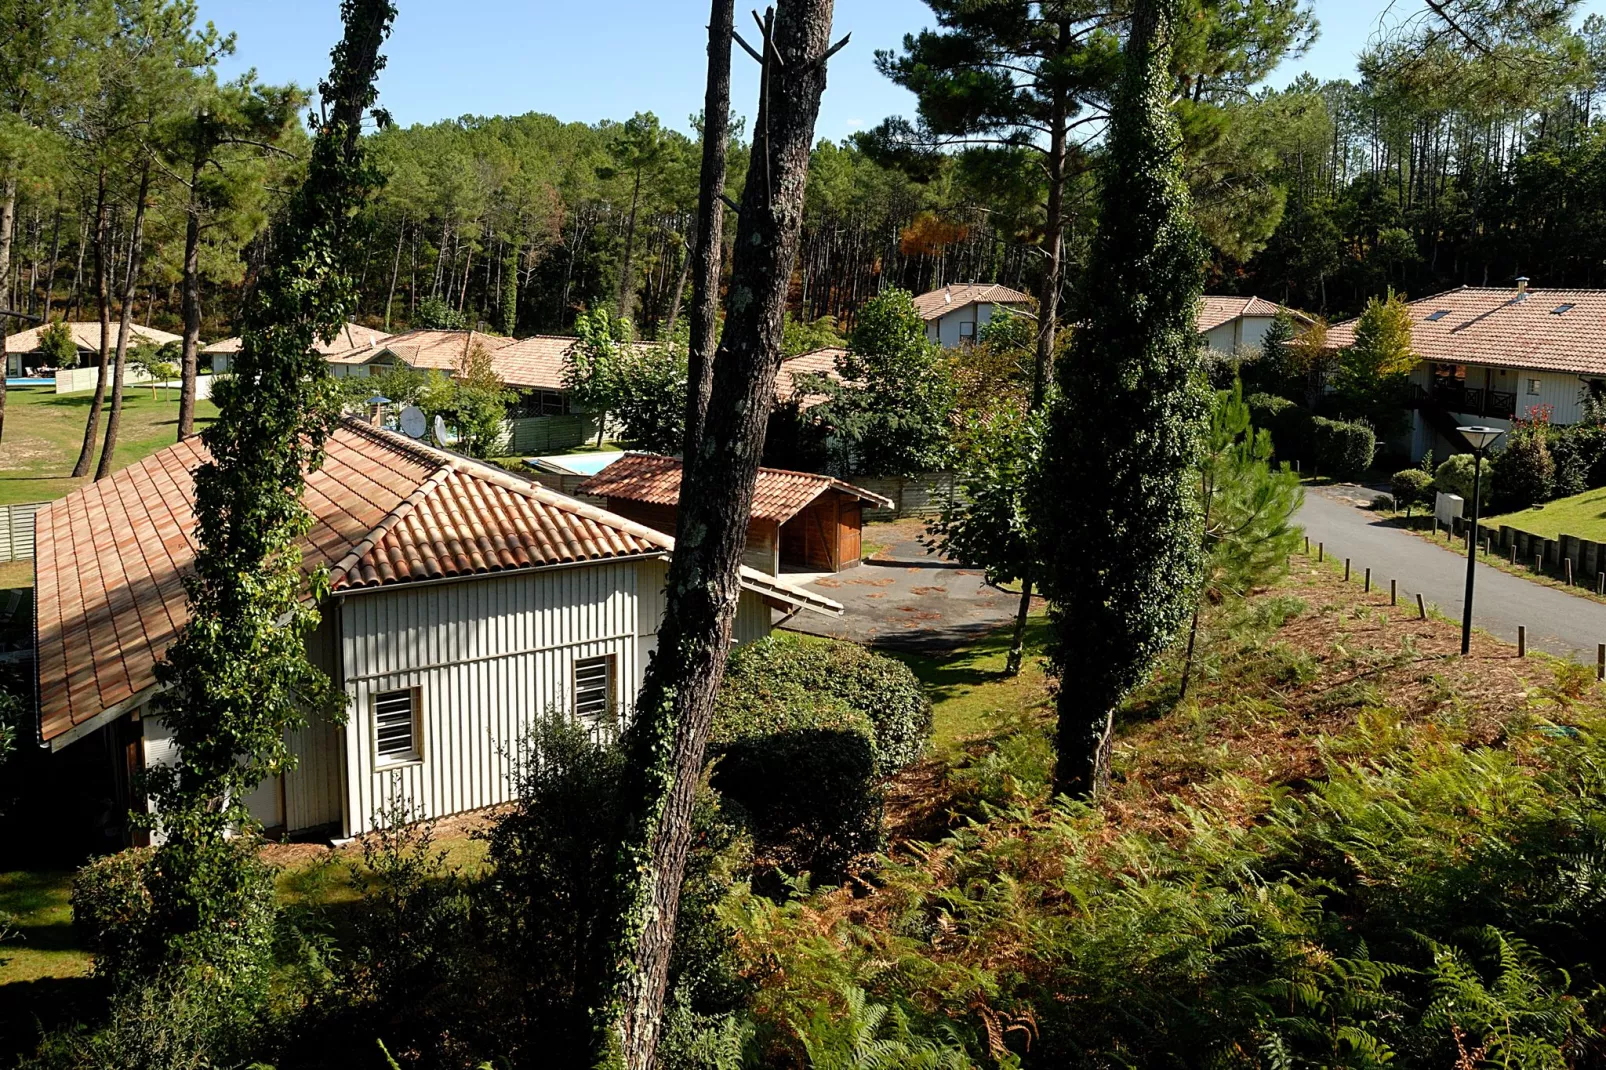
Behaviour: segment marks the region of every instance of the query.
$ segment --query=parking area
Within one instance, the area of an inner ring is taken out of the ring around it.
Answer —
[[[1019,603],[1016,594],[986,585],[982,572],[939,557],[920,542],[924,522],[910,519],[865,528],[865,544],[879,546],[868,560],[856,567],[823,577],[797,577],[805,586],[841,603],[846,611],[841,618],[827,618],[811,613],[799,614],[786,621],[783,628],[890,649],[922,653],[944,653],[971,642],[1012,620]]]

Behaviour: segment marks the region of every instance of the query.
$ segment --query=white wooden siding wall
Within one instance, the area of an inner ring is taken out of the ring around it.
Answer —
[[[505,802],[510,798],[509,772],[524,727],[550,706],[567,711],[571,701],[573,660],[614,654],[622,702],[631,699],[624,686],[637,678],[637,562],[571,568],[350,596],[340,604],[344,679],[353,704],[345,734],[347,775],[346,824],[348,835],[368,830],[394,787],[422,817],[437,817]],[[375,693],[406,687],[419,688],[421,761],[376,769],[371,704]]]
[[[658,559],[638,563],[639,638],[635,690],[639,690],[648,660],[656,648],[658,631],[662,621],[665,603],[664,593],[667,580],[667,563]],[[771,633],[772,612],[761,596],[751,591],[743,590],[733,628],[734,643],[740,645],[766,637]]]

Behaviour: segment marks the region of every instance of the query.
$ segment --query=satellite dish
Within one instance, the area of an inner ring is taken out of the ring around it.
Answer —
[[[434,422],[434,436],[437,443],[443,447],[447,445],[447,432],[445,422],[442,416],[437,415]]]
[[[399,418],[401,431],[412,439],[420,439],[425,435],[427,427],[426,417],[420,409],[412,405],[408,405],[401,410]]]

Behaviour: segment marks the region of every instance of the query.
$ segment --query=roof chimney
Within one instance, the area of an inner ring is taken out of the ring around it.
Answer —
[[[1520,276],[1515,279],[1517,292],[1520,294],[1527,292],[1530,279],[1526,276]]]

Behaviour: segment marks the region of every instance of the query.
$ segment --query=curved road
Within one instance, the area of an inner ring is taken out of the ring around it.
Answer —
[[[1307,486],[1304,504],[1296,519],[1310,537],[1313,556],[1318,542],[1323,542],[1329,559],[1352,559],[1353,575],[1357,584],[1367,567],[1372,568],[1373,585],[1386,591],[1390,579],[1398,579],[1400,605],[1412,604],[1417,593],[1447,616],[1459,622],[1462,613],[1466,564],[1465,552],[1457,553],[1385,524],[1381,516],[1324,494],[1321,489]],[[1527,626],[1529,647],[1593,662],[1598,644],[1606,641],[1606,605],[1522,579],[1480,563],[1477,567],[1474,603],[1474,626],[1514,644],[1519,624]]]

